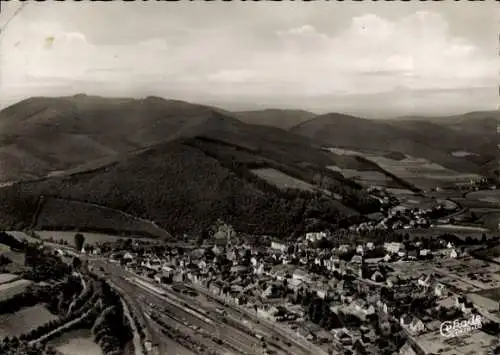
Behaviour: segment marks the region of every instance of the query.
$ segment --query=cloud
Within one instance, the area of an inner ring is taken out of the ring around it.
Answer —
[[[496,86],[498,73],[498,60],[495,53],[486,53],[467,40],[452,34],[444,17],[437,13],[421,11],[395,19],[388,19],[375,14],[366,14],[354,17],[344,27],[332,32],[307,23],[278,29],[267,26],[265,32],[250,27],[243,33],[227,27],[217,29],[215,21],[209,27],[173,34],[163,33],[142,42],[117,44],[96,45],[81,31],[65,27],[58,22],[40,21],[18,21],[12,23],[2,40],[0,58],[0,95],[8,93],[11,88],[32,90],[39,82],[42,87],[73,85],[75,93],[91,87],[90,83],[100,83],[94,88],[119,91],[124,87],[145,88],[160,95],[167,90],[199,94],[207,91],[212,95],[229,95],[233,97],[248,97],[265,96],[278,99],[301,96],[309,97],[329,95],[339,96],[390,93],[399,88],[408,90],[451,89]]]
[[[222,70],[216,73],[208,75],[208,80],[213,82],[234,83],[243,83],[247,82],[255,77],[255,73],[250,70],[243,69],[237,70]]]

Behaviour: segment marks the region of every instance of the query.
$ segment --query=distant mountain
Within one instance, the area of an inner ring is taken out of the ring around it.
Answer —
[[[58,170],[63,170],[100,159],[113,158],[134,149],[139,149],[185,136],[189,136],[221,129],[238,130],[243,124],[234,118],[222,114],[213,108],[179,101],[152,97],[139,100],[129,99],[109,99],[93,96],[77,95],[72,97],[50,98],[33,98],[22,101],[0,112],[0,162],[2,166],[0,173],[0,181],[15,180],[19,178],[36,178]]]
[[[33,179],[0,189],[0,226],[7,228],[31,227],[41,196],[69,202],[59,217],[44,216],[44,226],[50,229],[50,222],[65,230],[80,222],[87,230],[92,229],[89,219],[99,215],[99,205],[155,222],[160,227],[172,233],[199,233],[217,218],[222,217],[239,229],[248,232],[285,236],[312,223],[329,226],[361,213],[368,213],[378,209],[378,204],[364,193],[359,185],[325,167],[338,164],[335,154],[323,151],[307,138],[273,127],[245,124],[220,109],[183,102],[151,97],[142,100],[114,99],[79,95],[65,98],[36,98],[25,100],[0,112],[0,160],[3,180]],[[310,191],[284,188],[279,176],[270,181],[256,175],[253,169],[270,169],[312,186]],[[114,228],[109,222],[99,220],[99,229]],[[338,200],[328,197],[335,193]]]
[[[398,152],[413,156],[427,159],[454,170],[464,172],[480,172],[482,166],[495,159],[497,136],[490,119],[486,117],[476,120],[472,123],[465,118],[462,122],[456,118],[455,124],[448,122],[444,125],[441,120],[435,120],[427,118],[395,120],[372,120],[346,115],[333,113],[314,117],[290,129],[290,132],[312,139],[315,143],[327,146],[333,146],[373,151]],[[452,152],[464,150],[475,154],[465,159],[453,156]]]
[[[233,112],[233,115],[245,123],[269,126],[272,126],[284,129],[289,129],[299,124],[316,116],[317,115],[309,111],[297,110],[269,109],[264,110],[248,111]]]

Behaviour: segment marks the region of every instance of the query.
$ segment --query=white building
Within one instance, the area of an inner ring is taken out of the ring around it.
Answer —
[[[271,249],[276,250],[281,252],[285,252],[287,250],[287,246],[286,245],[282,243],[276,242],[273,241],[271,244]]]
[[[306,240],[312,242],[323,239],[323,238],[327,238],[327,234],[324,232],[309,232],[311,233],[306,233]]]
[[[384,243],[384,249],[392,253],[397,253],[401,250],[402,246],[402,244],[397,242],[391,242],[389,243]]]

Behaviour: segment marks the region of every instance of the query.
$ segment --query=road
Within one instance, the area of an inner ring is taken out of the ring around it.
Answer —
[[[197,347],[200,343],[207,349],[220,354],[253,354],[264,353],[263,344],[254,334],[261,334],[264,338],[267,349],[278,355],[309,355],[313,354],[310,347],[297,344],[296,339],[292,339],[276,328],[244,317],[238,312],[229,307],[221,305],[210,298],[200,295],[196,298],[176,292],[171,289],[149,283],[115,264],[111,264],[102,260],[91,261],[97,271],[102,267],[110,281],[117,285],[132,299],[131,306],[133,312],[142,317],[150,332],[153,343],[158,344],[160,354],[183,354],[203,353],[197,350],[190,351],[177,344],[174,350],[171,344],[165,344],[168,338],[162,331],[162,323],[175,330],[190,337],[189,341]],[[219,314],[221,309],[226,310],[226,315]]]

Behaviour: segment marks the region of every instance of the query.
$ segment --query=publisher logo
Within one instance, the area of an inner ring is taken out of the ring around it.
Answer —
[[[453,337],[457,337],[470,332],[476,329],[480,329],[482,326],[482,317],[478,315],[473,315],[471,318],[463,320],[446,321],[441,323],[440,330],[441,335],[449,338]]]

